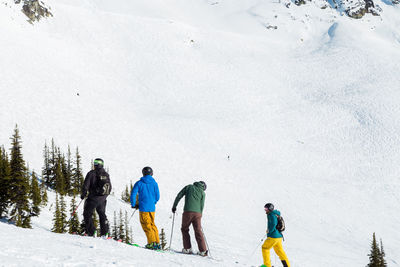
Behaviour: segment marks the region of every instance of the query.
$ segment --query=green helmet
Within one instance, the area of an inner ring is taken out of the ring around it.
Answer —
[[[104,161],[100,158],[96,158],[94,161],[94,165],[95,167],[101,165],[99,166],[104,166]]]

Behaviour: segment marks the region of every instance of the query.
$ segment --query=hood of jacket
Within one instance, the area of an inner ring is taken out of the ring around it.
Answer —
[[[145,176],[140,179],[143,183],[148,184],[154,183],[155,181],[155,180],[151,175],[147,175]]]
[[[200,182],[194,182],[193,185],[199,189],[202,189],[200,190],[204,191],[204,188],[202,183]]]
[[[279,215],[281,214],[279,210],[274,210],[268,214],[275,215],[281,216]]]
[[[270,212],[270,214],[275,215],[281,216],[281,212],[278,210],[274,210]]]

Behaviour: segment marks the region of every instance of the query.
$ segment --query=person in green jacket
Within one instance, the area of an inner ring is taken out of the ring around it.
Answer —
[[[196,240],[198,245],[199,252],[198,254],[202,256],[207,256],[208,252],[205,241],[202,229],[201,223],[202,213],[204,208],[205,196],[206,184],[204,181],[200,181],[193,184],[185,186],[178,194],[175,199],[172,209],[172,213],[176,213],[176,208],[180,200],[185,196],[185,200],[184,211],[182,218],[182,224],[181,228],[183,240],[183,253],[191,254],[193,253],[190,240],[189,229],[190,225],[193,224],[195,235]]]

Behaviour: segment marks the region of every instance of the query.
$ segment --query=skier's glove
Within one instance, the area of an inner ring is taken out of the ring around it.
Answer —
[[[172,209],[172,213],[175,213],[176,212],[176,208],[174,206]]]

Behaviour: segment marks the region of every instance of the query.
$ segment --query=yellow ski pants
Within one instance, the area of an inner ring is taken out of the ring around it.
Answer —
[[[290,267],[289,261],[284,250],[283,249],[282,242],[282,238],[274,238],[268,237],[267,239],[262,246],[262,253],[264,265],[268,266],[266,267],[271,267],[270,253],[270,249],[273,248],[275,252],[279,257],[281,261],[286,261],[287,266]]]
[[[155,212],[139,212],[141,226],[146,235],[147,239],[147,244],[150,244],[154,242],[159,243],[160,243],[159,235],[158,230],[155,224]]]

